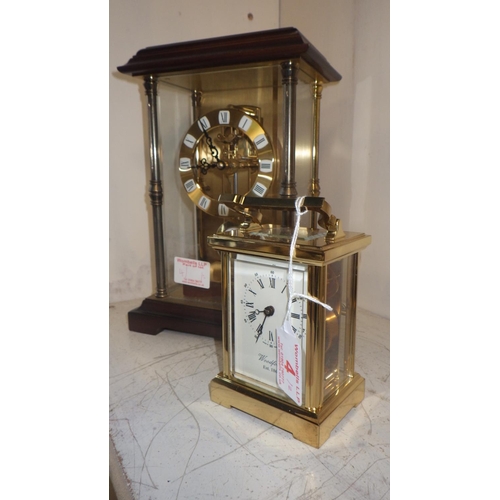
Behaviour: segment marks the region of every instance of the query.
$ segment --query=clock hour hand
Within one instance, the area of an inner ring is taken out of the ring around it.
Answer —
[[[216,168],[222,171],[226,167],[225,163],[220,160],[217,148],[213,144],[212,138],[208,135],[207,130],[203,126],[203,132],[205,136],[207,144],[210,150],[211,155],[216,161],[216,163],[209,164],[205,158],[201,160],[202,165],[201,169],[203,174],[206,174],[209,168]]]
[[[255,311],[258,313],[263,312],[265,316],[263,321],[257,328],[256,342],[258,341],[263,331],[263,327],[268,317],[273,315],[275,311],[273,306],[268,306],[262,311]]]

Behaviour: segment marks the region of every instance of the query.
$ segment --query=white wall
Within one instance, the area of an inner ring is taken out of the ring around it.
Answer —
[[[324,88],[321,111],[320,176],[322,194],[332,206],[334,213],[343,220],[344,229],[372,234],[373,244],[362,253],[358,299],[359,306],[387,317],[389,308],[389,0],[234,0],[217,0],[209,2],[198,0],[144,0],[137,4],[120,0],[110,0],[110,301],[141,299],[153,292],[154,286],[151,271],[153,257],[148,198],[149,166],[146,119],[143,106],[144,96],[141,81],[121,75],[116,70],[116,66],[123,64],[141,48],[152,45],[244,32],[290,26],[298,28],[324,55],[343,76],[342,82]],[[248,13],[253,13],[253,20],[248,19]]]
[[[110,209],[109,213],[110,255],[110,302],[146,297],[154,292],[155,284],[151,272],[153,261],[153,250],[149,195],[149,168],[147,119],[144,108],[145,98],[141,79],[122,75],[116,70],[117,66],[125,64],[138,50],[148,46],[254,31],[279,28],[279,0],[213,0],[209,1],[193,0],[143,0],[136,2],[121,0],[110,0]],[[247,17],[250,12],[253,17],[252,21]]]
[[[358,295],[358,306],[386,317],[390,314],[389,217],[389,34],[389,0],[281,0],[280,27],[293,26],[298,28],[344,77],[339,83],[325,87],[321,104],[320,171],[321,194],[330,204],[336,216],[342,219],[345,230],[365,232],[372,235],[372,245],[361,253]]]

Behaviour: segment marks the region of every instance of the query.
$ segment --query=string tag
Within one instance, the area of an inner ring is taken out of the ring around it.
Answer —
[[[331,311],[332,309],[329,305],[308,294],[295,293],[293,289],[293,259],[300,226],[300,217],[307,212],[307,207],[301,212],[301,207],[305,197],[300,197],[296,199],[295,205],[297,216],[293,236],[291,241],[287,281],[288,299],[287,309],[284,321],[281,327],[277,327],[277,384],[297,405],[302,406],[303,386],[302,351],[302,336],[299,338],[292,330],[290,323],[291,310],[293,301],[297,299],[313,301]]]

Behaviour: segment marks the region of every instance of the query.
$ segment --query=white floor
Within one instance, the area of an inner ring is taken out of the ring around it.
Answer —
[[[334,430],[329,440],[318,450],[296,440],[288,433],[235,409],[227,409],[212,402],[209,397],[208,383],[221,369],[221,346],[219,341],[199,336],[168,331],[152,336],[128,331],[126,312],[139,305],[140,300],[110,305],[110,473],[119,499],[169,500],[174,499],[250,499],[263,500],[290,499],[389,500],[389,320],[361,310],[357,319],[356,369],[366,380],[366,393],[363,403],[352,410]]]

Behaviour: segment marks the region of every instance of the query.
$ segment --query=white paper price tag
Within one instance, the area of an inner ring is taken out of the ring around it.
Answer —
[[[175,257],[174,268],[174,281],[178,283],[207,289],[210,288],[210,263],[208,262],[191,259]]]
[[[283,325],[277,328],[277,378],[279,387],[298,405],[302,405],[302,353],[301,342],[292,331],[289,323],[286,320]]]

